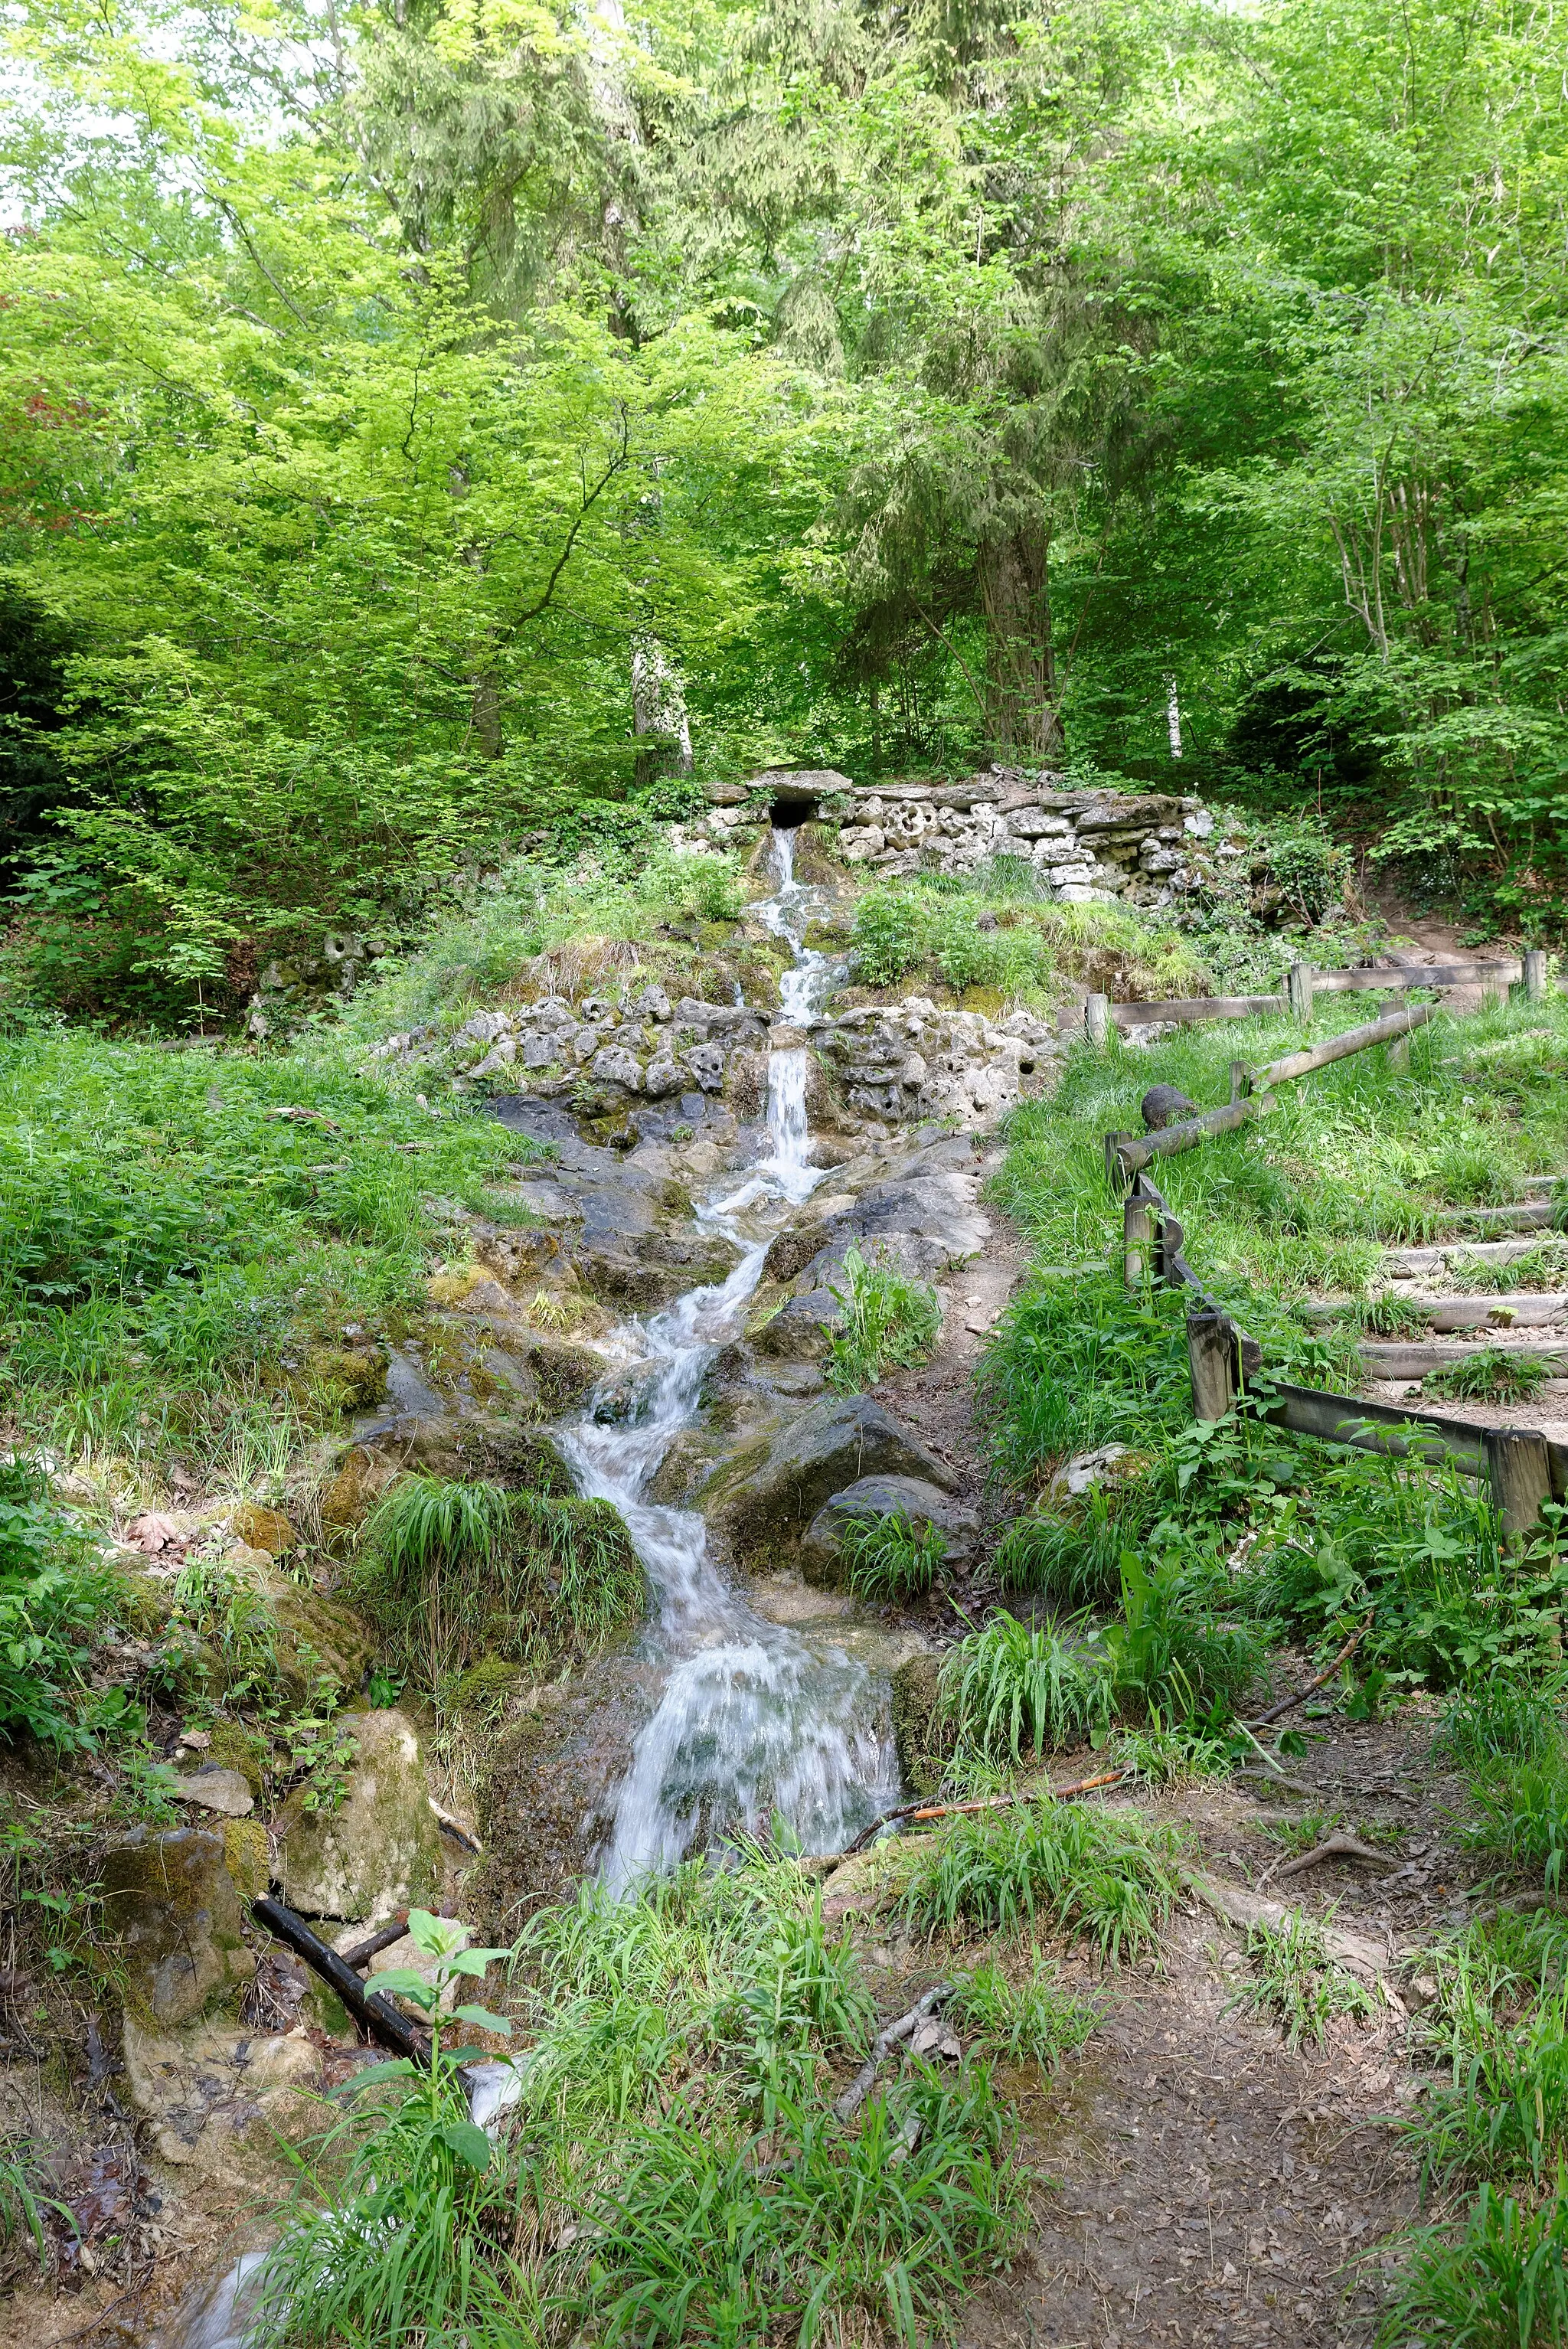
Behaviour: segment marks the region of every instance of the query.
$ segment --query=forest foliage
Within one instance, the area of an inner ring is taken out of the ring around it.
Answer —
[[[616,801],[777,760],[872,771],[1000,759],[1064,764],[1326,813],[1510,926],[1551,927],[1568,856],[1563,560],[1565,32],[1553,10],[1508,0],[1293,0],[1222,13],[1174,0],[1067,0],[1064,5],[639,5],[592,13],[491,0],[186,9],[150,0],[14,0],[1,150],[8,232],[0,244],[0,809],[18,903],[12,971],[60,1002],[160,1015],[244,997],[269,956],[406,936],[436,890],[565,818],[579,846]]]

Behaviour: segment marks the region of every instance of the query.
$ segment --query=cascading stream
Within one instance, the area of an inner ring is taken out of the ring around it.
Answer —
[[[824,1173],[810,1164],[806,1050],[787,1047],[770,1053],[766,1153],[741,1185],[699,1209],[699,1221],[727,1235],[744,1253],[725,1282],[690,1291],[663,1313],[627,1331],[648,1370],[639,1408],[631,1421],[602,1425],[593,1413],[562,1432],[562,1445],[583,1495],[610,1500],[623,1514],[656,1598],[657,1617],[645,1636],[644,1654],[671,1668],[659,1704],[637,1739],[602,1865],[606,1881],[619,1889],[646,1872],[665,1870],[695,1846],[763,1826],[779,1813],[808,1849],[833,1849],[897,1795],[897,1768],[890,1739],[878,1723],[885,1710],[868,1668],[831,1644],[818,1645],[757,1615],[710,1562],[701,1515],[649,1503],[645,1491],[677,1433],[697,1415],[703,1375],[713,1352],[735,1335],[780,1218],[768,1210],[801,1206]],[[796,965],[780,984],[782,1022],[809,1019],[838,974],[830,960],[801,943],[810,896],[793,878],[793,834],[779,831],[772,841],[778,895],[753,909],[791,947]]]

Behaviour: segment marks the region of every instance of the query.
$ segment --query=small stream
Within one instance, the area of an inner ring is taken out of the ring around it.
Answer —
[[[743,1253],[723,1284],[698,1288],[624,1335],[643,1370],[638,1404],[630,1418],[606,1424],[594,1415],[598,1400],[557,1436],[583,1495],[610,1500],[623,1515],[653,1589],[656,1607],[640,1651],[670,1673],[657,1708],[638,1736],[602,1861],[603,1878],[617,1889],[727,1836],[765,1828],[777,1813],[808,1850],[835,1849],[898,1795],[897,1764],[888,1731],[885,1683],[841,1647],[766,1621],[732,1588],[708,1557],[703,1516],[655,1504],[644,1497],[673,1441],[698,1415],[704,1375],[715,1351],[738,1335],[771,1238],[824,1175],[812,1163],[806,1100],[809,1059],[803,1047],[770,1052],[765,1153],[740,1185],[714,1195],[697,1212],[703,1227],[725,1234]],[[811,1017],[840,972],[828,958],[802,945],[810,894],[793,878],[793,833],[776,829],[771,851],[778,894],[751,909],[792,948],[794,966],[781,983],[781,1021],[798,1024]]]

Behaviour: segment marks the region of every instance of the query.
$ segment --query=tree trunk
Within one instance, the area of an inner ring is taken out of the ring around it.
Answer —
[[[686,777],[693,771],[693,751],[683,681],[655,636],[644,634],[634,641],[632,673],[634,736],[652,739],[637,750],[635,770],[637,782],[645,784],[669,770]]]
[[[1017,531],[980,548],[980,577],[987,635],[987,722],[994,755],[1037,763],[1060,759],[1066,750],[1058,710],[1051,628],[1048,578],[1048,538],[1032,532]]]

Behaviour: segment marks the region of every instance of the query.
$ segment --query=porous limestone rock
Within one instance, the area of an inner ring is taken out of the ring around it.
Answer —
[[[286,2033],[268,2033],[201,2022],[179,2030],[149,2027],[128,2013],[123,2041],[126,2083],[133,2109],[147,2123],[153,2148],[168,2163],[220,2177],[242,2176],[252,2166],[242,2161],[238,2144],[255,2123],[259,2154],[275,2153],[273,2131],[294,2120],[304,2125],[309,2109],[297,2092],[318,2084],[322,2057],[303,2027]]]
[[[895,1747],[903,1785],[916,1797],[932,1798],[937,1794],[953,1743],[951,1726],[943,1721],[940,1702],[941,1659],[923,1651],[903,1660],[892,1674],[892,1711]]]
[[[626,1659],[600,1660],[584,1680],[542,1692],[540,1701],[497,1738],[477,1797],[477,1821],[486,1857],[464,1892],[487,1938],[507,1942],[515,1938],[520,1920],[542,1902],[557,1897],[584,1875],[613,1822],[615,1797],[629,1768],[636,1733],[656,1702],[656,1677]]]
[[[418,1739],[411,1723],[399,1710],[387,1710],[346,1716],[344,1724],[355,1733],[356,1752],[346,1793],[336,1809],[307,1810],[303,1787],[290,1796],[278,1821],[280,1877],[288,1904],[305,1915],[349,1919],[386,1917],[397,1908],[429,1901],[439,1881],[439,1834],[429,1803]]]
[[[124,1972],[128,2012],[156,2026],[179,2025],[233,1999],[254,1973],[255,1959],[243,1941],[239,1900],[226,1865],[223,1837],[203,1828],[182,1826],[162,1832],[137,1826],[108,1850],[101,1873],[106,1932],[118,1941]]]

